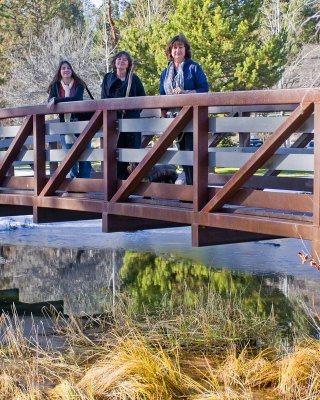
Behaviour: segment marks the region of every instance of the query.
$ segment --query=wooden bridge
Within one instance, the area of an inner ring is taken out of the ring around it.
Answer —
[[[88,218],[102,218],[102,232],[109,232],[181,225],[190,225],[192,229],[192,245],[199,246],[260,239],[274,237],[289,237],[312,241],[312,250],[319,254],[320,240],[320,89],[301,89],[197,94],[99,100],[57,104],[54,113],[95,111],[89,122],[56,123],[46,105],[1,109],[0,146],[0,215],[32,214],[35,223]],[[148,182],[145,178],[152,167],[158,164],[193,165],[193,186]],[[77,160],[90,160],[96,171],[90,179],[66,179],[66,175]],[[118,132],[143,132],[142,149],[117,149]],[[193,151],[179,151],[171,145],[181,131],[193,133]],[[117,181],[116,172],[117,160],[138,163],[126,181]],[[147,118],[117,120],[117,110],[142,109]],[[80,134],[71,150],[63,150],[59,144],[61,136],[69,133]],[[173,119],[154,116],[158,109],[180,108],[180,113]],[[237,147],[216,147],[230,133],[237,134]],[[261,147],[250,147],[250,136],[269,134]],[[232,173],[224,174],[222,168],[229,168]],[[314,149],[306,145],[313,139]],[[86,148],[91,140],[94,145],[92,149]]]

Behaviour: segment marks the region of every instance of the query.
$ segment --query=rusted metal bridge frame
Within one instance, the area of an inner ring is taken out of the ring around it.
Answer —
[[[320,244],[320,89],[301,89],[297,90],[273,90],[146,97],[88,101],[58,104],[52,112],[45,105],[31,106],[0,110],[0,119],[23,117],[24,121],[0,160],[0,215],[33,213],[34,222],[38,223],[71,219],[102,218],[102,232],[110,232],[182,225],[190,225],[192,229],[192,245],[199,246],[254,240],[269,237],[289,237],[312,241],[313,253],[319,254]],[[260,148],[253,153],[234,175],[224,178],[215,174],[209,174],[210,146],[215,146],[222,137],[217,133],[210,137],[208,144],[209,114],[236,113],[244,114],[256,109],[277,110],[291,110],[286,119],[277,127]],[[154,144],[144,155],[128,179],[119,183],[116,178],[118,126],[117,110],[136,109],[164,109],[182,108],[176,118],[172,120]],[[314,137],[314,167],[313,184],[308,193],[304,193],[306,180],[300,178],[299,184],[294,183],[294,178],[277,178],[277,171],[271,170],[263,177],[254,176],[258,169],[262,168],[288,138],[310,118],[315,122],[313,136],[302,134],[291,148],[303,147]],[[193,186],[148,182],[142,181],[149,170],[163,158],[177,136],[192,120],[193,126]],[[46,175],[46,123],[45,116],[56,113],[95,111],[73,146],[50,176]],[[68,171],[85,151],[88,144],[101,127],[103,132],[103,173],[100,179],[66,179]],[[33,177],[22,177],[9,175],[14,163],[26,149],[25,142],[31,134],[33,141]],[[82,197],[61,197],[61,191],[82,192]],[[269,186],[263,183],[277,180],[276,191],[262,190]],[[299,192],[290,192],[286,189],[293,189]],[[101,193],[100,197],[91,193]]]

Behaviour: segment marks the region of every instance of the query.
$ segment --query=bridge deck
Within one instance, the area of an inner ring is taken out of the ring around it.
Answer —
[[[88,218],[102,218],[102,231],[108,232],[180,225],[192,225],[192,244],[197,246],[259,239],[269,237],[291,237],[311,240],[314,254],[319,252],[320,202],[319,169],[320,165],[319,112],[320,90],[296,90],[283,90],[198,94],[183,96],[163,96],[75,102],[56,105],[55,113],[89,111],[96,111],[89,122],[58,123],[51,119],[53,113],[44,106],[31,106],[0,110],[0,118],[4,123],[0,130],[0,215],[33,214],[35,223]],[[149,181],[149,172],[157,165],[164,166],[169,165],[193,165],[193,186],[179,185]],[[119,132],[143,132],[142,149],[116,149]],[[80,160],[90,160],[96,169],[91,179],[69,179],[67,175],[73,164]],[[117,120],[116,111],[135,108],[149,110],[149,116],[136,120]],[[180,132],[193,132],[193,151],[178,151],[173,144]],[[117,181],[116,170],[118,161],[135,163],[135,168],[126,181]],[[60,147],[61,136],[70,133],[78,135],[72,148],[68,151]],[[176,118],[160,118],[154,110],[171,108],[181,108]],[[261,148],[250,147],[250,139],[255,134],[264,140]],[[223,147],[224,137],[234,135],[234,147]],[[314,149],[306,146],[314,139]],[[225,168],[227,173],[222,173],[220,168]],[[92,142],[92,149],[87,147]],[[150,109],[154,111],[150,117]]]

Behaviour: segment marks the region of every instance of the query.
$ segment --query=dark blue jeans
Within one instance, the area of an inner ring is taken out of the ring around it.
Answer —
[[[91,168],[91,162],[87,161],[80,161],[73,165],[73,166],[70,171],[70,177],[73,178],[90,178],[92,166]],[[61,142],[62,148],[68,149],[69,150],[74,145],[71,143],[66,143],[65,139],[65,135],[61,135]],[[91,144],[89,143],[87,147],[87,148],[91,148]]]

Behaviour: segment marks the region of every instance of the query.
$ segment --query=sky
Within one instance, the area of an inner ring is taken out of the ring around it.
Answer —
[[[102,2],[102,0],[91,0],[93,4],[97,7],[101,6]]]

